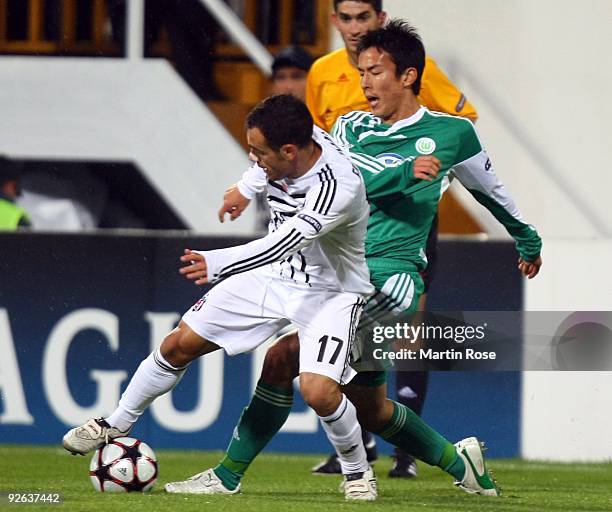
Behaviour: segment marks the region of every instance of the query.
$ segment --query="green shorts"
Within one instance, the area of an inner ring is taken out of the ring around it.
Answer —
[[[385,373],[393,364],[388,358],[381,361],[374,360],[372,356],[373,351],[385,347],[385,342],[380,340],[380,331],[386,326],[390,326],[400,323],[410,323],[413,315],[417,311],[419,299],[424,290],[423,280],[416,268],[405,262],[377,258],[367,260],[370,271],[370,279],[376,290],[365,306],[358,326],[355,344],[351,353],[351,366],[360,374],[351,380],[357,384],[376,387],[385,382]]]
[[[380,304],[381,299],[376,299],[377,295],[382,294],[392,301],[392,304],[386,308],[391,311],[401,311],[410,309],[414,312],[418,305],[418,301],[424,290],[424,285],[420,273],[415,266],[399,260],[375,258],[366,259],[370,273],[370,280],[376,289],[375,295],[368,301],[368,305],[374,300]]]

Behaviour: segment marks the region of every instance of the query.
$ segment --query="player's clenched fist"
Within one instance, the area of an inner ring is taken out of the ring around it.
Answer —
[[[414,177],[420,179],[428,181],[433,181],[437,176],[441,168],[441,162],[434,156],[421,156],[416,158],[413,165],[413,171]]]
[[[540,268],[542,264],[542,259],[539,255],[533,262],[529,262],[519,257],[518,263],[518,267],[522,274],[529,279],[534,278],[539,272]]]
[[[195,281],[195,285],[202,285],[208,282],[206,261],[203,255],[186,248],[184,251],[184,255],[180,257],[181,261],[187,265],[179,269],[179,272],[188,279]]]
[[[246,209],[250,202],[250,199],[248,199],[241,194],[236,184],[234,184],[227,189],[224,194],[223,203],[218,213],[219,220],[223,223],[226,212],[230,214],[230,220],[232,221],[239,217],[244,210]]]

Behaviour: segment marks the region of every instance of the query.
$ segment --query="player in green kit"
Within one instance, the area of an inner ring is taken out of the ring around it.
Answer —
[[[364,91],[373,113],[352,112],[339,119],[331,133],[336,143],[346,149],[365,180],[371,211],[366,240],[366,256],[376,293],[366,306],[358,329],[382,314],[406,314],[415,310],[424,285],[418,272],[427,266],[424,250],[428,233],[441,196],[452,178],[456,178],[503,224],[514,239],[519,256],[519,270],[528,278],[536,277],[541,265],[541,240],[534,228],[523,222],[513,201],[497,178],[470,120],[430,112],[416,101],[425,59],[424,48],[416,32],[402,21],[393,21],[383,28],[368,34],[360,41],[359,66]],[[367,429],[429,464],[437,466],[453,476],[457,485],[468,492],[497,497],[499,492],[486,468],[480,444],[475,437],[467,438],[453,445],[408,408],[387,398],[385,371],[359,372],[343,390],[356,406],[360,423]],[[292,380],[297,374],[297,336],[289,332],[269,349],[255,395],[241,417],[224,458],[214,469],[215,480],[204,493],[235,492],[245,471],[257,454],[281,427],[289,415],[293,394]],[[259,185],[246,176],[225,198],[220,214],[231,213],[234,219],[248,204],[249,198]]]
[[[418,272],[425,269],[427,264],[424,252],[428,232],[440,198],[453,178],[457,178],[483,206],[487,208],[515,239],[522,269],[530,269],[524,274],[533,278],[540,264],[541,239],[533,227],[523,222],[515,204],[495,175],[490,160],[479,139],[472,122],[464,118],[433,112],[417,104],[407,110],[412,113],[407,117],[398,117],[396,103],[385,98],[384,74],[393,73],[391,54],[380,50],[375,40],[398,28],[394,23],[383,32],[367,36],[363,44],[374,44],[360,54],[360,67],[364,92],[372,108],[372,112],[352,112],[338,119],[332,131],[333,138],[341,146],[348,149],[351,160],[362,171],[371,207],[371,213],[366,241],[366,254],[371,271],[376,274],[380,267],[389,268],[389,262],[396,261],[398,271]],[[440,162],[440,168],[435,179],[423,180],[416,177],[413,171],[415,160],[422,155],[430,155]],[[407,73],[405,79],[411,81],[411,73]]]

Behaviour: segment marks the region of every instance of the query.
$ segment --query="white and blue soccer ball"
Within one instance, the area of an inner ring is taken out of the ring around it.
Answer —
[[[121,437],[112,440],[98,449],[94,454],[91,461],[89,471],[92,484],[97,491],[104,492],[143,492],[150,491],[156,482],[158,474],[158,467],[157,458],[153,450],[145,443],[137,439],[129,437]]]

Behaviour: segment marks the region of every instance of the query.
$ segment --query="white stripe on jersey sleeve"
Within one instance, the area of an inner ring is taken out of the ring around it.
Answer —
[[[350,124],[354,125],[358,124],[365,117],[370,115],[370,113],[362,111],[353,111],[338,118],[331,130],[331,134],[336,144],[343,148],[349,148],[351,145],[348,140],[346,133],[347,128]]]
[[[364,154],[355,152],[351,152],[349,155],[351,159],[351,161],[361,169],[364,169],[370,172],[377,174],[381,172],[385,169],[385,166],[383,165],[375,159]]]

